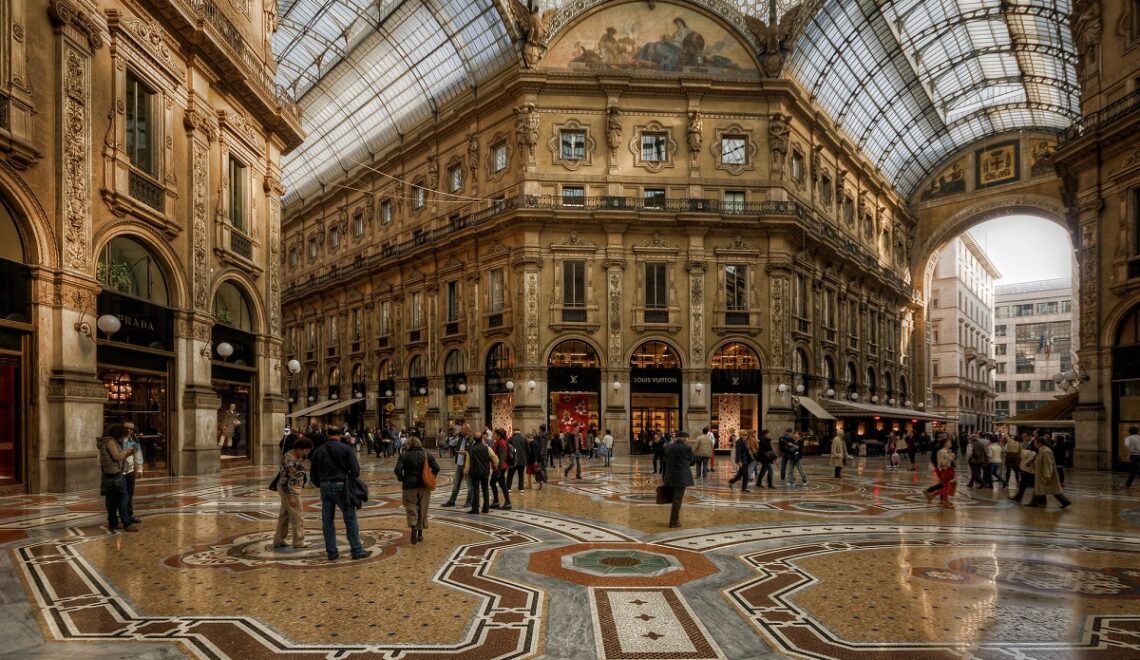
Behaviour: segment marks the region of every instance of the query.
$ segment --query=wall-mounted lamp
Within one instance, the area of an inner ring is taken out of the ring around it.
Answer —
[[[776,388],[778,393],[783,394],[787,392],[788,390],[788,386],[783,383],[779,383]]]
[[[315,401],[315,397],[313,396],[308,396],[308,399],[307,399],[309,403],[313,403]]]
[[[805,388],[803,384],[798,384],[795,386],[795,390],[797,394],[803,394],[805,390]]]
[[[385,397],[389,397],[389,398],[393,396],[393,391],[389,389],[387,390],[385,390]]]
[[[425,387],[421,387],[418,389],[418,393],[422,396],[426,395],[427,394],[427,390]]]
[[[870,400],[872,404],[874,404],[878,403],[879,399],[877,395],[873,395]]]
[[[888,404],[891,406],[895,406],[896,404],[896,400],[895,398],[891,398],[888,400]]]
[[[535,380],[532,379],[527,381],[527,388],[532,391],[537,387],[537,384]]]
[[[694,386],[695,391],[699,394],[703,391],[703,387],[704,387],[702,383],[698,382]]]
[[[96,321],[96,328],[108,337],[118,332],[121,328],[121,322],[116,316],[109,314],[105,314],[98,317]],[[94,340],[93,332],[90,323],[84,320],[86,314],[86,310],[81,312],[80,320],[73,325],[77,332]]]
[[[920,402],[917,404],[917,408],[920,410],[924,410],[925,406],[924,402]]]
[[[468,388],[466,384],[467,383],[459,383],[457,389],[462,393],[466,393]]]
[[[338,398],[338,393],[334,392],[332,392],[329,398],[332,400],[337,400]]]
[[[850,395],[850,400],[854,402],[854,401],[858,401],[859,396],[857,392],[852,392]]]
[[[906,400],[905,405],[905,407],[910,408],[912,407],[912,401],[910,400]]]
[[[217,355],[221,357],[224,360],[233,354],[234,350],[233,346],[227,342],[220,342],[214,349]]]
[[[515,383],[511,380],[507,380],[505,384],[505,388],[509,391],[513,391],[515,387]]]
[[[620,390],[622,386],[620,382],[620,381],[615,378],[615,379],[612,383],[612,387],[615,392],[619,391]]]
[[[289,374],[294,375],[298,374],[301,370],[301,366],[300,362],[295,359],[291,359],[286,363],[286,367]]]
[[[833,388],[829,388],[824,392],[824,396],[828,398],[832,398],[835,394],[835,390]]]

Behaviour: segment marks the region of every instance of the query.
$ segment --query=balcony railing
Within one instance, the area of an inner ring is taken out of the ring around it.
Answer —
[[[646,309],[644,312],[644,322],[647,324],[667,324],[669,321],[669,313],[667,309]]]
[[[1059,135],[1058,142],[1059,148],[1088,134],[1105,128],[1111,124],[1140,109],[1140,90],[1136,90],[1099,110],[1088,114],[1077,120],[1067,128]]]
[[[587,320],[587,310],[584,308],[579,308],[563,307],[561,315],[563,323],[585,323]]]
[[[488,320],[488,328],[498,328],[503,326],[504,316],[502,312],[497,312],[489,315]]]
[[[749,313],[746,311],[730,311],[725,313],[725,325],[730,326],[745,326],[749,325]]]
[[[423,246],[449,240],[452,234],[479,227],[513,211],[547,209],[571,213],[575,212],[605,210],[650,213],[704,213],[721,216],[780,216],[792,218],[805,228],[814,232],[837,250],[864,264],[901,291],[910,292],[909,285],[889,267],[880,265],[878,259],[859,243],[837,230],[826,219],[813,217],[811,210],[797,201],[726,202],[715,199],[678,198],[665,200],[664,208],[649,208],[642,197],[627,197],[609,196],[578,198],[579,204],[572,206],[563,205],[561,196],[539,195],[519,195],[495,201],[488,207],[463,216],[464,223],[447,222],[434,229],[419,231],[411,238],[398,244],[382,246],[379,252],[363,257],[352,269],[331,267],[324,273],[290,285],[283,291],[286,298],[360,273],[360,269],[369,269],[386,260],[413,253]]]
[[[230,245],[231,251],[240,256],[247,259],[252,259],[252,243],[249,238],[235,229],[231,229],[230,236]]]
[[[161,186],[140,173],[130,170],[128,177],[128,190],[131,197],[136,200],[161,213],[165,212],[164,205],[165,190]]]

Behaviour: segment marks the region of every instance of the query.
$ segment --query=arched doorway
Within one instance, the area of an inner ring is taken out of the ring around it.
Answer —
[[[848,362],[845,371],[845,379],[847,383],[846,395],[845,398],[852,401],[857,401],[859,397],[858,390],[858,372],[854,362]]]
[[[144,461],[150,474],[169,472],[172,398],[171,376],[174,364],[174,317],[164,270],[152,249],[134,237],[121,235],[110,239],[103,247],[96,265],[96,276],[103,288],[97,299],[97,318],[112,316],[118,320],[118,329],[109,335],[96,327],[98,376],[107,390],[107,399],[104,405],[104,423],[109,424],[126,417],[134,421]],[[224,436],[225,427],[218,426],[219,446],[225,438],[228,445],[233,435]]]
[[[454,427],[462,424],[466,416],[468,386],[465,366],[466,362],[462,350],[454,349],[447,354],[444,363],[444,381],[447,404],[447,415],[449,426]]]
[[[717,349],[711,359],[711,427],[715,434],[718,449],[732,449],[728,446],[730,429],[759,431],[762,425],[760,405],[763,381],[760,361],[756,352],[745,344],[738,342],[729,342]]]
[[[377,413],[379,429],[386,430],[390,425],[390,416],[395,408],[396,383],[392,371],[392,364],[390,360],[384,360],[379,364],[377,383]]]
[[[417,354],[411,357],[408,364],[410,411],[409,422],[416,435],[422,437],[422,430],[428,407],[429,382],[426,373],[426,365],[422,355]]]
[[[360,432],[364,427],[364,417],[366,406],[367,387],[364,368],[362,364],[358,362],[353,364],[350,374],[350,395],[354,403],[348,407],[347,415],[347,424],[351,428]]]
[[[0,288],[0,486],[9,483],[22,483],[25,479],[27,455],[27,421],[25,417],[27,388],[25,381],[29,374],[26,355],[33,336],[31,301],[31,270],[27,264],[23,238],[15,220],[4,203],[0,201],[0,279],[4,284]]]
[[[1112,445],[1113,465],[1115,469],[1129,469],[1129,450],[1124,445],[1124,439],[1129,435],[1128,428],[1134,426],[1140,427],[1140,304],[1137,304],[1123,319],[1118,326],[1112,351],[1112,392],[1113,428]]]
[[[653,432],[674,434],[683,428],[682,407],[682,364],[679,356],[672,346],[662,341],[653,340],[641,344],[633,353],[630,360],[630,397],[631,433],[641,450],[648,446],[646,434]]]
[[[223,439],[220,447],[223,459],[244,458],[251,457],[254,448],[249,433],[256,428],[255,421],[258,405],[255,397],[257,376],[256,336],[251,305],[245,293],[233,281],[221,282],[215,292],[213,303],[214,324],[211,333],[211,385],[219,397],[218,422]]]
[[[490,348],[485,363],[484,423],[492,428],[502,428],[506,430],[513,430],[513,391],[516,385],[513,379],[514,358],[509,346],[502,342],[497,342]]]
[[[561,342],[549,353],[547,374],[549,395],[547,414],[549,428],[564,433],[581,426],[584,430],[599,423],[601,374],[599,357],[593,346],[582,340],[573,339]]]

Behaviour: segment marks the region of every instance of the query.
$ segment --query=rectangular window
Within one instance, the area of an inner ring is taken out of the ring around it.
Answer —
[[[644,201],[644,207],[647,209],[665,209],[665,199],[666,191],[663,189],[654,189],[646,188],[643,193]]]
[[[296,248],[294,248],[289,251],[289,256],[288,260],[289,266],[294,268],[298,266],[299,260],[299,250]]]
[[[390,333],[390,301],[382,301],[379,305],[379,314],[378,335],[381,337],[387,337]]]
[[[994,347],[994,351],[995,355],[1007,355],[1008,346],[1005,344],[996,344]]]
[[[1007,385],[1007,381],[995,381],[994,386],[995,392],[1000,393],[1004,393],[1008,391]]]
[[[1007,337],[1007,325],[999,325],[995,327],[995,337]]]
[[[391,223],[393,219],[393,205],[392,200],[386,199],[381,202],[381,222],[386,225]]]
[[[667,135],[663,133],[657,133],[643,132],[641,136],[641,160],[647,162],[663,162],[667,160]]]
[[[126,148],[131,164],[135,167],[151,175],[157,175],[154,139],[156,133],[154,118],[154,91],[136,77],[129,69],[126,76],[127,91],[126,126]]]
[[[932,377],[936,378],[939,377],[939,361],[932,361]]]
[[[500,142],[492,147],[492,173],[498,173],[507,169],[508,165],[508,148],[506,142]]]
[[[1037,303],[1037,314],[1041,315],[1048,314],[1054,314],[1058,313],[1058,302],[1056,301]]]
[[[309,322],[307,325],[307,350],[312,351],[316,350],[316,326],[315,322]]]
[[[461,166],[457,165],[449,168],[448,173],[449,191],[453,193],[460,191],[463,187],[463,170]]]
[[[364,213],[359,211],[353,215],[353,233],[354,237],[361,237],[364,231]]]
[[[745,206],[745,191],[725,191],[723,201],[723,210],[728,213],[740,213],[744,212]]]
[[[1015,386],[1016,392],[1020,392],[1022,393],[1031,391],[1031,381],[1025,380],[1019,380],[1015,382]]]
[[[1056,390],[1056,384],[1053,380],[1049,379],[1039,381],[1039,391],[1044,392],[1052,392]]]
[[[415,210],[421,210],[425,205],[425,190],[422,186],[413,184],[412,193],[412,208]]]
[[[562,186],[562,206],[583,207],[585,204],[585,188],[578,186]]]
[[[645,323],[668,323],[667,275],[665,262],[644,263]]]
[[[1016,361],[1016,367],[1015,372],[1018,374],[1030,374],[1035,372],[1035,360],[1031,358],[1023,360],[1019,357]]]
[[[308,256],[310,260],[316,260],[318,253],[318,243],[317,238],[313,237],[308,240]]]
[[[585,131],[560,130],[561,159],[566,160],[583,160],[585,157],[586,135]]]
[[[835,292],[831,290],[825,290],[823,296],[822,302],[823,312],[823,324],[825,328],[834,330],[836,326],[836,305]]]
[[[410,299],[410,328],[413,330],[420,330],[423,326],[423,296],[422,292],[416,292],[411,294]]]
[[[562,272],[563,306],[572,307],[585,308],[586,302],[585,261],[567,261],[563,263]]]
[[[1070,313],[1072,310],[1072,304],[1071,300],[1064,300],[1060,302],[1060,313]]]
[[[246,232],[246,191],[247,167],[231,155],[229,162],[228,184],[229,188],[229,218],[234,229],[242,232]]]
[[[329,236],[329,240],[331,249],[335,250],[339,248],[340,244],[340,231],[339,227],[334,227],[330,229]]]
[[[1007,363],[1003,362],[999,362],[996,369],[996,373],[1002,374],[1007,373]]]
[[[742,136],[725,136],[721,138],[721,160],[722,164],[731,165],[742,165],[746,164],[746,138]]]
[[[330,316],[326,327],[327,335],[327,347],[335,347],[338,342],[338,332],[336,316]]]
[[[353,342],[359,342],[362,335],[362,329],[360,313],[360,309],[353,309],[352,312],[351,329]]]
[[[869,327],[868,338],[870,345],[877,346],[879,342],[879,316],[877,312],[870,312],[869,321]]]
[[[459,316],[459,285],[458,281],[449,281],[446,286],[446,301],[445,318],[447,322],[453,322],[457,320]]]
[[[859,336],[859,310],[857,302],[851,302],[848,320],[849,336],[855,338]]]
[[[725,299],[726,309],[730,311],[744,311],[748,309],[747,296],[747,265],[728,264],[724,267],[725,283]]]
[[[496,269],[489,272],[489,311],[492,313],[499,313],[503,311],[505,299],[504,296],[504,271],[501,269]]]

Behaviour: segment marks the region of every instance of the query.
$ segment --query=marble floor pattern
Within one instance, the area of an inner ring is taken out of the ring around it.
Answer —
[[[732,659],[755,658],[1140,659],[1140,491],[1123,490],[1120,475],[1069,470],[1067,489],[1075,504],[1065,511],[1019,507],[1000,489],[961,490],[954,511],[928,505],[921,491],[931,482],[923,456],[917,470],[886,471],[880,459],[864,459],[836,480],[823,457],[807,458],[808,484],[742,493],[727,486],[732,469],[727,458],[687,493],[680,530],[667,528],[668,509],[652,502],[656,483],[649,458],[587,461],[581,479],[564,479],[557,469],[545,489],[511,493],[515,510],[472,517],[461,508],[439,508],[450,492],[452,463],[446,460],[423,544],[411,546],[389,459],[361,456],[373,497],[360,514],[362,540],[374,553],[365,561],[325,562],[319,527],[319,497],[310,489],[304,497],[310,549],[272,549],[277,495],[265,489],[274,469],[245,467],[210,477],[145,478],[136,489],[136,512],[143,520],[140,534],[109,533],[98,493],[0,496],[0,658],[383,658]]]

